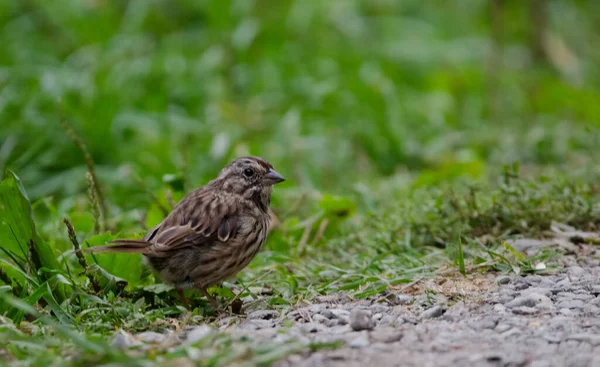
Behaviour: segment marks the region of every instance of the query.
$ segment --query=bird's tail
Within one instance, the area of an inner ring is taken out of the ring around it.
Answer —
[[[151,243],[143,240],[125,239],[110,241],[109,244],[113,244],[113,246],[108,245],[106,246],[96,246],[85,249],[86,252],[94,253],[103,252],[128,253],[133,253],[146,254],[150,253]]]

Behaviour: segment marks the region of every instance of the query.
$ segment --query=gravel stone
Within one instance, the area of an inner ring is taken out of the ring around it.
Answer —
[[[581,334],[577,334],[571,335],[567,337],[567,340],[573,340],[587,343],[593,345],[591,346],[596,346],[600,345],[600,335],[596,334],[582,333]]]
[[[207,325],[200,325],[187,332],[186,339],[187,342],[191,344],[196,342],[204,338],[215,331],[214,329]]]
[[[442,316],[446,311],[446,309],[440,306],[436,305],[422,312],[420,316],[422,320],[436,318]]]
[[[257,330],[265,328],[271,328],[275,326],[274,322],[269,320],[253,319],[255,320],[247,320],[240,324],[239,328],[243,330]]]
[[[498,276],[495,280],[496,283],[500,285],[506,285],[511,283],[511,277],[506,275],[500,275],[502,276]]]
[[[164,334],[150,331],[146,331],[138,334],[136,336],[137,339],[145,343],[152,344],[160,344],[168,337]]]
[[[330,321],[330,319],[326,317],[321,314],[316,314],[312,316],[313,321],[319,323],[324,324],[328,324]]]
[[[410,296],[402,294],[397,296],[397,301],[398,299],[399,304],[405,305],[410,304],[413,302],[414,298]]]
[[[516,307],[511,310],[514,314],[519,315],[532,315],[538,313],[539,311],[538,309],[534,307],[520,306],[521,307]]]
[[[115,334],[111,343],[112,346],[118,349],[126,349],[132,346],[141,344],[138,342],[140,341],[135,340],[130,334],[122,330],[118,330]]]
[[[350,316],[350,311],[343,309],[333,309],[329,310],[333,315],[334,316],[330,318],[333,318],[348,317]]]
[[[356,331],[367,330],[371,329],[375,327],[375,321],[372,316],[372,314],[370,310],[357,309],[353,309],[350,314],[350,325],[352,329]]]
[[[359,336],[353,339],[349,344],[351,348],[356,348],[354,349],[360,348],[364,348],[370,345],[370,343],[368,335],[366,332],[362,332]]]
[[[258,310],[252,312],[248,314],[246,318],[249,320],[261,319],[262,320],[271,320],[276,318],[280,315],[277,311],[271,310]]]
[[[400,330],[394,328],[388,327],[383,328],[377,328],[371,332],[371,338],[374,342],[387,343],[393,343],[398,341],[402,338],[403,334]]]
[[[526,307],[534,307],[541,303],[549,304],[553,304],[550,298],[542,294],[532,292],[525,296],[521,296],[516,298],[510,302],[505,305],[507,308]]]
[[[587,304],[583,301],[579,300],[570,300],[566,299],[557,303],[557,307],[561,308],[574,309],[583,309],[586,305]]]

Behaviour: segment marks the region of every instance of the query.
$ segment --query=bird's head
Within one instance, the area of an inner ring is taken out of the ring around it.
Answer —
[[[273,185],[285,181],[284,177],[274,170],[272,165],[265,160],[259,157],[242,157],[234,160],[222,169],[214,182],[222,190],[234,194],[239,195],[248,200],[254,200],[266,211],[270,203],[270,196],[272,192]]]

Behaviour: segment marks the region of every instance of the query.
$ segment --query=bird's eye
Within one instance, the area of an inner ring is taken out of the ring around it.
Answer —
[[[249,178],[250,176],[251,178],[254,174],[254,170],[250,168],[246,168],[243,172],[244,175]]]

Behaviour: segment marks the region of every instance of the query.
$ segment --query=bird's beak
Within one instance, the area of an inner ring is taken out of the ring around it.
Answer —
[[[268,185],[272,185],[285,181],[285,178],[279,174],[279,173],[272,169],[270,169],[268,173],[263,177],[263,182]]]

